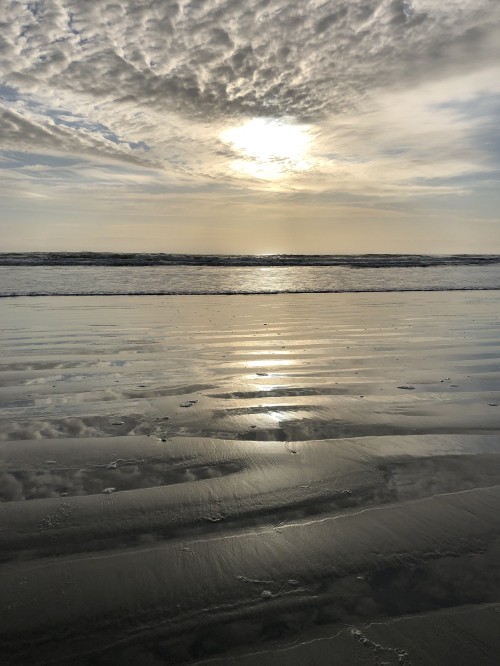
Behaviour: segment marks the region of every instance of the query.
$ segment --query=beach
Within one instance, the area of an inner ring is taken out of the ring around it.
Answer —
[[[496,664],[500,648],[500,291],[428,292],[220,295],[18,297],[0,299],[3,356],[0,366],[0,648],[6,664],[328,664]]]

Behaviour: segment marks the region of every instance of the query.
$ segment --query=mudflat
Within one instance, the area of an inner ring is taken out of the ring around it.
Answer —
[[[228,296],[45,297],[0,300],[3,357],[0,363],[0,649],[5,664],[326,664],[400,664],[415,665],[498,664],[500,640],[500,293],[479,291]]]

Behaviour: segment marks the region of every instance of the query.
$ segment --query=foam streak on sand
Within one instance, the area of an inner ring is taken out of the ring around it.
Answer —
[[[0,367],[0,553],[0,647],[7,664],[229,664],[495,664],[500,648],[500,343],[498,338],[499,292],[249,296],[24,298],[0,302],[4,354]]]

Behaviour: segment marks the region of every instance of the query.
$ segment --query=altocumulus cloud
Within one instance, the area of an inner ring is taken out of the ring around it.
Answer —
[[[499,101],[500,5],[496,0],[326,0],[190,0],[96,1],[67,0],[0,1],[1,82],[0,131],[3,150],[56,156],[73,155],[92,163],[122,164],[121,168],[159,172],[172,187],[220,186],[258,188],[270,187],[257,176],[230,168],[238,156],[236,148],[221,139],[225,130],[256,118],[271,118],[306,127],[311,137],[308,159],[298,168],[286,163],[279,174],[288,176],[273,187],[323,193],[365,194],[376,197],[466,191],[467,183],[455,179],[498,169],[487,143],[478,140],[482,124],[493,125],[499,104],[489,106],[488,119],[473,112],[486,94]],[[462,111],[465,103],[472,105],[467,115]],[[155,188],[159,177],[150,175]]]

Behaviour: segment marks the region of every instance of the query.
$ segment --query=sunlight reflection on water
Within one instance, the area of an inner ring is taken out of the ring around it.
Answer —
[[[500,289],[500,265],[483,266],[449,266],[381,268],[351,268],[343,266],[284,266],[264,267],[182,266],[0,266],[0,296],[16,295],[183,294],[267,293],[284,292],[332,292],[473,289]]]

